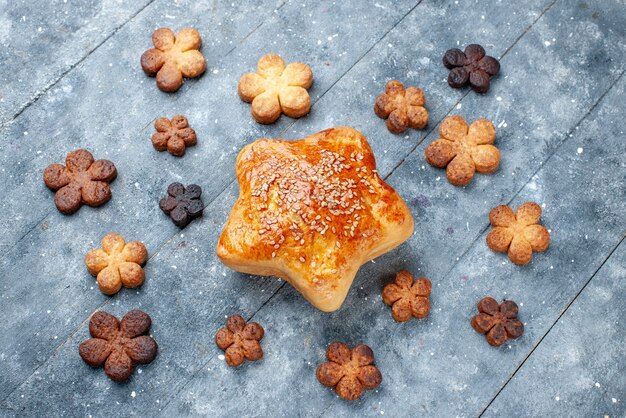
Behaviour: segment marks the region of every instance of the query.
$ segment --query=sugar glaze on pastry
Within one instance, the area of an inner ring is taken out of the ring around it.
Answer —
[[[237,157],[236,170],[241,194],[233,208],[216,247],[217,254],[223,263],[237,271],[250,274],[283,278],[296,288],[309,302],[322,311],[333,311],[341,307],[360,265],[395,248],[411,236],[414,224],[410,211],[400,196],[378,176],[374,156],[368,142],[360,132],[348,127],[338,127],[325,130],[300,140],[260,139],[246,146]]]

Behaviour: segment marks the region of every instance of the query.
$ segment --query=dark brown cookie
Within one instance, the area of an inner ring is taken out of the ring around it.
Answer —
[[[384,303],[392,307],[392,316],[398,322],[404,322],[410,320],[412,316],[419,319],[426,318],[428,315],[430,307],[429,297],[432,289],[432,285],[429,279],[422,277],[414,281],[410,272],[406,271],[401,271],[396,275],[395,282],[384,286],[382,296]]]
[[[505,300],[499,305],[495,299],[489,297],[485,297],[478,302],[478,309],[480,313],[471,318],[471,326],[478,332],[482,334],[486,334],[486,338],[489,344],[493,346],[501,346],[509,339],[515,339],[519,337],[523,334],[524,328],[522,322],[518,320],[518,307],[516,303],[509,300]]]
[[[227,318],[226,327],[220,329],[216,334],[215,339],[217,346],[225,352],[225,360],[228,365],[234,367],[241,365],[245,359],[252,361],[260,360],[263,356],[263,352],[259,341],[264,337],[264,330],[262,326],[255,322],[247,323],[244,318],[239,315],[233,315]]]
[[[200,186],[193,184],[186,187],[181,184],[176,182],[169,185],[167,191],[168,195],[159,201],[159,206],[164,213],[167,214],[178,227],[183,228],[189,224],[193,219],[201,216],[205,206],[201,199],[201,195],[202,191]]]
[[[366,345],[362,344],[356,346],[351,350],[346,344],[339,342],[334,342],[328,347],[326,355],[329,361],[320,365],[317,369],[316,375],[320,383],[325,386],[334,388],[337,394],[344,400],[355,400],[360,397],[364,389],[373,389],[379,386],[382,381],[382,376],[379,370],[373,365],[374,361],[374,355],[372,349]]]
[[[108,184],[116,178],[117,174],[115,165],[110,160],[95,160],[92,154],[88,150],[80,149],[67,154],[66,165],[52,164],[45,168],[43,178],[47,187],[56,192],[54,199],[57,209],[64,214],[71,214],[75,212],[84,204],[95,207],[102,205],[111,199],[112,194]]]
[[[466,47],[464,52],[457,48],[450,49],[444,54],[443,61],[445,67],[451,70],[448,77],[448,84],[454,88],[459,88],[463,87],[469,83],[472,89],[479,93],[485,93],[489,90],[491,77],[499,73],[500,67],[498,60],[491,56],[487,56],[483,47],[477,44],[471,44]]]
[[[97,312],[92,315],[89,325],[89,330],[92,338],[80,344],[79,349],[80,356],[87,364],[93,367],[104,367],[105,372],[113,381],[122,382],[126,380],[132,375],[134,368],[134,363],[148,364],[154,360],[157,354],[158,348],[157,344],[153,338],[147,335],[151,325],[151,317],[140,310],[131,310],[120,321],[114,316],[106,312]]]
[[[187,147],[195,145],[197,142],[196,132],[189,126],[187,118],[182,115],[176,115],[170,120],[164,117],[160,118],[155,121],[154,126],[157,132],[152,135],[152,143],[155,149],[159,151],[166,151],[175,156],[183,156]]]

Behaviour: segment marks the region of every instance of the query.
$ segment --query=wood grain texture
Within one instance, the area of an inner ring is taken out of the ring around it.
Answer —
[[[216,2],[184,3],[172,16],[155,2],[127,23],[0,132],[0,183],[4,190],[0,235],[0,316],[0,415],[162,415],[381,416],[468,416],[514,410],[520,415],[531,415],[511,397],[527,396],[533,357],[554,352],[551,335],[560,329],[563,310],[574,309],[611,261],[608,255],[618,256],[625,225],[624,162],[625,19],[619,0],[595,4],[532,0],[503,4],[497,1],[466,4],[455,0],[431,2],[270,2],[253,6]],[[236,274],[217,261],[214,246],[238,193],[233,164],[241,147],[260,137],[299,138],[335,125],[350,125],[364,133],[373,147],[381,175],[405,198],[416,220],[416,231],[407,244],[361,268],[343,308],[329,315],[315,310],[281,280]],[[145,310],[153,319],[151,333],[159,343],[159,355],[152,364],[140,367],[129,382],[119,386],[83,364],[76,347],[88,337],[88,315],[100,308],[119,316],[131,309]],[[274,125],[260,126],[251,119],[249,106],[237,98],[237,81],[266,52],[280,53],[288,62],[302,60],[314,69],[311,115],[296,121],[283,117]],[[502,157],[500,170],[489,176],[477,175],[467,188],[456,188],[445,181],[445,171],[428,166],[423,157],[424,148],[437,137],[437,125],[447,116],[455,113],[470,121],[483,117],[493,120]],[[113,199],[100,209],[84,208],[70,218],[57,213],[41,179],[43,168],[79,146],[116,163],[120,177],[112,184]],[[175,28],[193,25],[203,34],[208,70],[202,78],[187,82],[175,96],[162,94],[139,68],[139,56],[150,45],[149,34],[164,22]],[[485,246],[489,209],[498,204],[518,205],[529,199],[545,205],[542,223],[551,230],[553,244],[525,267],[515,266]],[[81,261],[108,231],[144,241],[151,257],[145,268],[146,282],[137,290],[124,289],[112,299],[101,294]],[[315,371],[329,343],[339,338],[352,346],[364,342],[373,348],[384,384],[347,405],[315,380]],[[390,78],[423,88],[431,122],[427,129],[393,136],[373,111],[373,102]],[[486,95],[449,88],[441,58],[447,48],[480,42],[491,56],[501,57],[502,69]],[[516,299],[526,330],[521,338],[495,350],[468,325],[477,301],[484,296]],[[233,370],[226,366],[212,338],[227,316],[235,312],[264,326],[264,359]],[[433,280],[429,318],[396,325],[379,294],[401,268]],[[171,181],[201,184],[206,205],[204,216],[179,232],[158,209],[158,201]],[[185,113],[198,135],[198,143],[181,159],[152,150],[150,125],[156,117]],[[548,395],[533,405],[537,414],[560,411],[564,415],[597,413],[601,401],[582,405],[570,402],[557,405]],[[599,358],[594,373],[616,376],[610,365],[621,352],[614,349]],[[606,379],[607,394],[625,391],[623,380]],[[601,411],[619,416],[624,410],[622,396]],[[564,398],[580,392],[565,380],[561,387]],[[556,371],[539,383],[549,385],[560,375]],[[621,292],[604,280],[604,293]],[[601,344],[624,344],[615,335]]]

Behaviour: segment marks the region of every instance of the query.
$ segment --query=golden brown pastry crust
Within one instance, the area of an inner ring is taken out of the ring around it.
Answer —
[[[349,127],[338,127],[326,130],[297,141],[261,139],[245,147],[238,156],[236,170],[240,188],[240,197],[235,204],[217,245],[217,254],[224,264],[240,272],[258,275],[273,275],[287,280],[311,303],[322,311],[333,311],[341,307],[360,265],[398,246],[411,236],[414,224],[410,211],[400,196],[378,177],[374,158],[371,148],[361,133]]]
[[[464,186],[470,182],[476,171],[485,174],[492,173],[498,169],[500,160],[500,152],[493,144],[496,138],[496,131],[491,121],[484,119],[478,119],[469,126],[461,116],[450,116],[443,121],[439,128],[440,138],[431,143],[425,150],[425,156],[430,165],[441,168],[447,167],[446,172],[449,182],[457,186]]]
[[[238,94],[243,101],[251,103],[251,114],[258,123],[271,124],[279,118],[281,112],[292,118],[301,118],[310,112],[310,98],[307,91],[313,83],[312,71],[308,65],[297,62],[286,66],[282,58],[275,54],[265,54],[258,62],[257,72],[244,74],[239,80],[238,89]]]
[[[199,32],[193,28],[187,28],[180,30],[176,36],[170,28],[159,28],[152,35],[153,48],[144,52],[141,57],[141,65],[143,70],[148,76],[155,77],[158,88],[165,92],[175,92],[183,85],[183,77],[192,78],[198,77],[206,71],[206,62],[199,50],[202,42]]]

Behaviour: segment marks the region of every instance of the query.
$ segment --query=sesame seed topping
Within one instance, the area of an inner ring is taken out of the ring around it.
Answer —
[[[327,149],[317,151],[307,150],[306,155],[297,155],[279,154],[268,148],[267,152],[259,151],[262,163],[254,167],[255,171],[253,175],[249,171],[251,202],[250,209],[255,209],[262,214],[248,213],[249,220],[258,217],[260,242],[275,250],[286,244],[291,248],[294,244],[304,246],[313,241],[316,233],[324,236],[328,231],[332,233],[331,237],[324,240],[334,240],[336,247],[340,248],[357,236],[368,237],[367,233],[358,229],[367,228],[368,221],[360,222],[362,212],[377,198],[370,196],[378,194],[380,181],[376,176],[376,170],[371,170],[363,163],[364,155],[356,150],[351,151],[347,157]],[[271,251],[272,258],[276,257],[277,251]],[[304,257],[299,257],[300,262],[305,262]],[[315,267],[316,263],[311,261],[310,266]],[[244,232],[247,226],[242,226]]]

